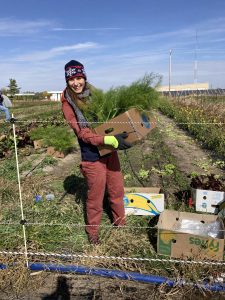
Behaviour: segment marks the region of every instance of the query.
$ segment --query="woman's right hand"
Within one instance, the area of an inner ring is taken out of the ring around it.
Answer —
[[[122,133],[114,136],[104,136],[104,143],[105,145],[109,145],[115,148],[116,149],[120,150],[124,150],[130,148],[132,145],[128,142],[124,140],[128,137],[128,134],[126,133]]]

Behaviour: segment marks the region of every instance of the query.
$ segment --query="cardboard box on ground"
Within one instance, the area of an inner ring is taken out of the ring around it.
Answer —
[[[124,200],[125,214],[128,215],[138,215],[155,216],[160,214],[164,209],[164,194],[160,193],[160,188],[156,187],[126,187],[124,190],[125,194],[124,195]]]
[[[50,147],[47,148],[47,155],[50,155],[56,158],[64,158],[66,154],[67,153],[63,153],[65,152],[55,150],[55,148],[50,146]]]
[[[224,252],[224,225],[222,220],[218,216],[212,215],[192,213],[169,210],[165,210],[160,214],[158,223],[157,252],[162,255],[170,256],[176,258],[192,258],[196,260],[204,259],[215,260],[223,260]]]
[[[217,214],[221,208],[220,209],[220,205],[224,202],[225,202],[225,192],[219,191],[206,190],[198,189],[194,189],[192,188],[191,190],[192,194],[192,198],[196,208],[196,211],[208,213],[212,213]]]
[[[43,147],[43,139],[39,139],[41,140],[35,140],[33,141],[34,147],[35,150],[40,149]]]
[[[114,135],[119,134],[124,132],[128,133],[128,138],[127,136],[126,141],[132,144],[139,140],[143,139],[156,125],[155,119],[148,114],[140,111],[135,108],[133,108],[123,113],[101,125],[95,128],[94,130],[97,134],[104,135]],[[110,146],[105,145],[100,147],[99,148],[99,152],[101,156],[102,156],[116,150]]]

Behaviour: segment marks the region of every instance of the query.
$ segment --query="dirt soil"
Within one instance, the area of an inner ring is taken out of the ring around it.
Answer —
[[[14,300],[18,299],[23,300],[107,300],[113,298],[117,300],[157,300],[161,299],[174,300],[188,299],[192,300],[207,299],[207,300],[211,299],[220,300],[225,299],[225,293],[221,292],[213,293],[210,291],[202,290],[198,290],[194,287],[177,287],[169,288],[164,284],[160,286],[154,285],[149,283],[145,283],[119,279],[115,278],[104,278],[99,276],[54,274],[42,272],[38,272],[33,275],[33,281],[37,281],[35,289],[26,289],[21,293],[14,295],[1,291],[1,300]]]
[[[197,141],[185,131],[178,126],[174,121],[161,113],[157,113],[158,119],[158,126],[163,133],[164,133],[166,137],[165,142],[171,151],[172,154],[176,157],[176,161],[179,168],[183,173],[188,174],[195,172],[199,174],[203,174],[210,173],[218,175],[224,175],[225,172],[218,168],[215,161],[219,160],[214,157],[212,152],[208,150],[202,148],[200,143]]]
[[[43,274],[42,279],[38,279],[40,275],[36,276],[39,281],[39,288],[31,290],[27,290],[24,294],[16,297],[1,291],[0,299],[4,300],[7,299],[35,300],[39,299],[46,300],[55,299],[59,300],[74,299],[109,299],[113,297],[116,299],[170,299],[225,299],[225,295],[206,293],[202,293],[198,294],[193,288],[183,289],[185,288],[177,288],[169,289],[164,286],[158,287],[146,283],[142,283],[105,278],[81,275],[70,275],[48,274]],[[182,172],[188,174],[195,172],[202,174],[209,172],[220,175],[224,175],[224,171],[217,167],[210,151],[203,150],[193,137],[190,136],[176,125],[174,121],[157,112],[158,123],[158,127],[166,137],[166,144],[176,158],[177,164]],[[68,175],[72,166],[79,166],[80,158],[80,153],[77,151],[68,155],[62,159],[58,159],[58,164],[55,166],[47,166],[44,170],[47,176],[55,178],[62,178]],[[147,141],[145,147],[143,147],[144,151],[150,151],[151,146]],[[34,275],[32,280],[36,280]]]

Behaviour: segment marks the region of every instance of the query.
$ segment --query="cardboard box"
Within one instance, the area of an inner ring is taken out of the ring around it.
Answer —
[[[158,228],[157,252],[162,255],[170,256],[176,258],[192,258],[198,260],[204,259],[217,260],[223,260],[224,248],[224,225],[221,219],[214,215],[210,215],[193,213],[181,212],[170,210],[165,210],[159,215]],[[205,233],[210,233],[220,232],[220,235],[216,237],[209,236]],[[185,225],[180,224],[190,224],[190,226]],[[212,229],[216,224],[216,229]],[[218,228],[221,231],[217,231]]]
[[[35,140],[33,141],[34,147],[34,149],[39,149],[43,147],[43,139],[39,139],[41,140]]]
[[[47,150],[47,155],[50,155],[56,158],[63,158],[65,157],[65,153],[63,152],[61,152],[54,149],[56,148],[52,147],[48,147]]]
[[[133,143],[144,138],[153,128],[155,128],[156,123],[155,119],[149,116],[145,113],[141,112],[134,108],[133,108],[120,115],[95,128],[94,130],[97,134],[104,135],[114,135],[119,134],[124,132],[128,133],[128,137],[126,139],[129,143]],[[102,156],[116,150],[113,147],[104,145],[104,146],[99,147],[99,151],[101,156]]]
[[[196,211],[210,213],[218,214],[218,205],[225,200],[225,192],[216,191],[206,190],[196,189],[192,189],[192,197],[194,204],[195,202]]]
[[[159,194],[160,188],[146,187],[131,187],[129,188],[125,188],[124,200],[125,214],[128,215],[143,215],[152,216],[159,215],[164,209],[164,194]]]

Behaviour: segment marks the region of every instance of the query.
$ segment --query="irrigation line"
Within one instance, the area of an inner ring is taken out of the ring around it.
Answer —
[[[43,271],[61,273],[72,273],[95,276],[108,277],[114,279],[126,280],[138,282],[142,282],[149,283],[157,285],[165,285],[171,287],[181,288],[187,286],[197,288],[200,290],[216,292],[225,291],[225,285],[221,281],[224,277],[222,272],[219,279],[218,275],[211,283],[205,278],[201,279],[196,282],[192,282],[188,279],[182,278],[184,277],[172,278],[172,279],[162,276],[147,274],[143,274],[135,272],[108,269],[104,269],[74,265],[49,264],[41,262],[42,263],[33,263],[29,264],[29,269],[32,271]],[[5,270],[11,267],[5,264],[0,264],[0,269]]]
[[[15,122],[13,122],[13,134],[14,138],[15,154],[16,159],[17,177],[18,181],[19,195],[20,204],[21,214],[21,219],[24,220],[23,204],[22,197],[21,187],[20,178],[19,166],[18,159],[17,146],[16,135],[15,126]],[[26,261],[27,266],[28,268],[29,264],[27,254],[27,249],[26,234],[26,230],[24,224],[22,224],[23,231],[24,245],[25,252],[24,253]],[[13,119],[13,115],[12,113],[12,117]]]
[[[140,179],[138,175],[135,171],[129,157],[127,150],[125,148],[124,153],[125,155],[130,168],[134,176],[142,186],[143,187],[145,187],[145,185],[144,185],[142,180]]]
[[[27,255],[32,256],[53,257],[57,258],[80,259],[90,259],[111,260],[127,261],[136,262],[151,262],[172,263],[187,264],[204,265],[225,266],[225,262],[215,261],[204,261],[188,260],[170,259],[154,258],[150,258],[128,257],[121,257],[111,256],[97,255],[75,254],[54,253],[34,252],[27,252]],[[0,251],[0,254],[5,255],[12,255],[17,256],[24,255],[24,252],[8,251]]]

